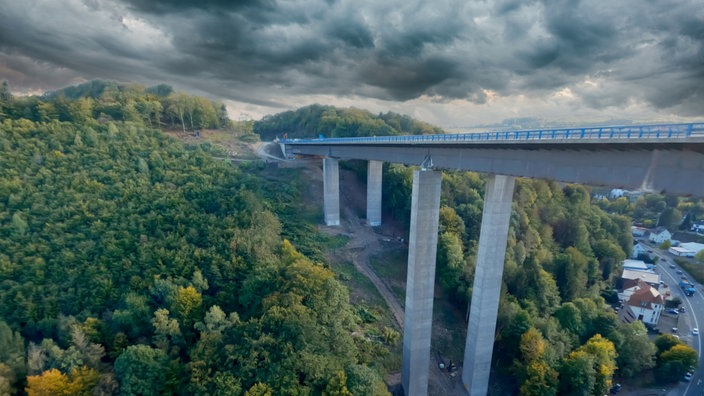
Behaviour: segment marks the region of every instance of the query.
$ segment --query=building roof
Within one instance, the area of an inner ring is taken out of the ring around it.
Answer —
[[[696,253],[704,249],[704,244],[693,242],[686,242],[688,243],[684,243],[680,244],[680,247],[690,250]]]
[[[644,281],[640,281],[636,287],[637,288],[630,297],[628,301],[628,305],[650,309],[655,308],[651,305],[656,304],[663,305],[664,301],[663,297],[656,289],[652,287]]]
[[[669,250],[678,254],[695,253],[697,253],[695,251],[685,248],[681,246],[677,246],[679,247],[670,247]]]
[[[641,260],[627,259],[622,262],[622,264],[624,269],[636,270],[641,271],[646,271],[649,269],[646,263]]]
[[[662,233],[666,231],[669,233],[669,231],[664,226],[660,226],[658,227],[657,227],[651,231],[652,234],[656,234],[657,235]]]
[[[659,284],[660,279],[660,275],[650,270],[646,271],[628,269],[624,269],[621,277],[625,280],[629,279],[634,280],[639,279],[651,284]]]

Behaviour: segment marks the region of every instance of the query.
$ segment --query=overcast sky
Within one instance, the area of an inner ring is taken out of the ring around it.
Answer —
[[[167,83],[181,90],[225,101],[234,120],[244,115],[255,118],[315,103],[361,108],[376,112],[396,111],[444,127],[494,124],[513,117],[534,117],[557,122],[596,122],[614,119],[641,121],[683,121],[704,119],[704,4],[701,0],[669,1],[647,0],[561,0],[529,1],[495,0],[135,0],[0,0],[0,79],[7,79],[13,92],[42,92],[98,78],[147,84]]]

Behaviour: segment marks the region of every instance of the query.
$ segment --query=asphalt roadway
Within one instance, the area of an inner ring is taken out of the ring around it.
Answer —
[[[674,263],[672,254],[660,251],[657,247],[651,247],[652,253],[660,257],[657,263],[657,271],[661,276],[661,280],[668,284],[674,296],[679,297],[686,312],[679,314],[678,327],[678,334],[680,339],[696,350],[698,354],[698,365],[690,382],[681,379],[677,385],[666,392],[666,396],[704,396],[704,363],[702,356],[701,334],[695,336],[691,330],[695,328],[702,330],[701,325],[704,325],[704,289],[702,285],[695,281],[681,268]],[[682,276],[686,276],[695,285],[696,291],[693,296],[687,297],[679,286],[679,281]],[[671,333],[668,329],[661,329],[664,334]],[[682,271],[683,275],[676,272]],[[671,268],[672,264],[676,268]]]

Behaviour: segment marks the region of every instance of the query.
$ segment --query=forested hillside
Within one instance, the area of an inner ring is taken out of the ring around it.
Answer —
[[[0,146],[0,394],[27,392],[31,395],[104,395],[211,394],[215,395],[316,394],[386,394],[378,372],[368,365],[373,355],[384,355],[386,346],[365,336],[345,289],[326,266],[312,262],[281,236],[282,228],[267,194],[281,189],[247,171],[213,159],[213,146],[206,143],[186,146],[151,127],[176,117],[176,113],[140,113],[141,103],[166,103],[180,94],[159,97],[136,89],[128,95],[109,87],[98,94],[71,99],[65,94],[15,99],[5,90],[1,99]],[[199,123],[194,106],[193,115],[173,120],[175,125]],[[203,99],[182,95],[198,103]],[[107,114],[107,103],[114,103]]]
[[[47,122],[58,121],[82,124],[92,120],[101,122],[112,121],[133,122],[152,128],[167,126],[191,131],[207,128],[228,128],[231,124],[224,104],[211,101],[205,98],[176,92],[169,86],[164,84],[151,87],[146,87],[136,84],[121,84],[113,82],[96,80],[48,93],[42,96],[27,96],[12,98],[6,82],[0,87],[0,98],[5,98],[0,105],[0,118],[17,119],[23,118],[34,122]]]
[[[324,260],[313,221],[303,214],[300,190],[304,184],[292,177],[261,177],[263,167],[245,164],[239,167],[212,158],[221,154],[217,146],[198,140],[188,145],[165,136],[160,129],[232,128],[222,104],[176,92],[163,85],[150,88],[103,82],[93,82],[37,97],[12,97],[5,83],[0,89],[0,394],[59,395],[209,394],[218,395],[364,395],[387,394],[378,367],[399,335],[389,328],[374,328],[349,302],[349,295]],[[651,342],[642,323],[622,324],[607,303],[616,303],[613,286],[623,260],[632,248],[630,206],[621,210],[602,201],[595,205],[586,187],[536,180],[516,181],[495,346],[492,394],[553,395],[604,395],[615,377],[641,377],[665,383],[678,380],[696,360],[696,351],[669,335]],[[465,311],[471,302],[476,249],[483,204],[484,176],[472,172],[444,171],[436,281],[458,310]],[[253,126],[265,141],[279,137],[349,136],[441,132],[436,128],[393,113],[374,116],[365,111],[317,105],[264,118]],[[403,224],[409,222],[412,167],[386,163],[383,188],[385,211]],[[644,198],[654,206],[681,207],[658,198]]]
[[[389,112],[384,114],[374,115],[368,111],[352,108],[342,109],[331,106],[312,105],[298,109],[264,117],[261,121],[257,121],[254,126],[254,132],[258,134],[262,140],[269,141],[277,137],[300,138],[311,138],[320,136],[329,137],[380,136],[387,135],[416,134],[438,134],[443,133],[442,129],[413,119],[407,116]]]

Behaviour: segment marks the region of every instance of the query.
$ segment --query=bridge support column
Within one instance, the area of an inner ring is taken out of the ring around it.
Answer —
[[[416,170],[414,174],[412,192],[411,224],[410,229],[403,341],[402,374],[402,384],[406,396],[426,395],[428,388],[428,373],[430,361],[430,354],[434,288],[441,185],[441,172],[430,170]]]
[[[325,224],[329,226],[336,226],[340,224],[339,171],[339,166],[338,159],[330,158],[323,158],[323,165],[324,191],[324,216]]]
[[[382,171],[383,161],[368,160],[367,185],[367,198],[366,215],[368,226],[380,226],[382,218],[381,212],[382,182]]]
[[[511,206],[515,180],[513,176],[490,175],[486,187],[475,274],[462,373],[463,383],[470,396],[482,396],[487,395],[490,372],[502,278],[511,210]]]

